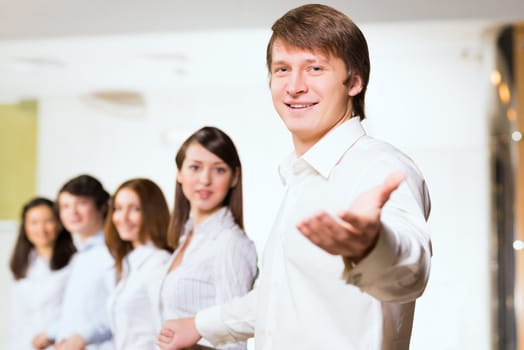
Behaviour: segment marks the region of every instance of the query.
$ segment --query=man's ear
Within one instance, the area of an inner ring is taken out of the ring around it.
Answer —
[[[362,80],[360,76],[355,74],[352,78],[351,84],[348,91],[348,95],[352,97],[356,96],[357,95],[362,91],[363,87],[363,85]]]

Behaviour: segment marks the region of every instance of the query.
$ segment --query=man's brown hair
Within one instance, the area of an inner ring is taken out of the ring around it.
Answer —
[[[362,32],[346,15],[329,6],[317,4],[309,4],[290,10],[275,22],[272,27],[273,32],[267,47],[266,58],[268,69],[271,75],[272,53],[273,46],[276,40],[281,40],[287,44],[302,49],[321,52],[342,59],[347,67],[348,75],[343,84],[352,84],[355,75],[359,76],[362,82],[362,89],[360,93],[353,97],[353,108],[354,114],[359,116],[362,121],[365,117],[364,105],[366,88],[369,80],[370,64],[367,42]]]

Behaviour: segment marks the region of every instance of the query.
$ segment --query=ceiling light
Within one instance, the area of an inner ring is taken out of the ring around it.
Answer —
[[[45,68],[53,68],[53,69],[65,67],[65,63],[57,59],[53,59],[36,57],[21,57],[19,58],[15,58],[9,61],[7,68],[14,71],[21,71],[25,72]]]
[[[508,121],[516,121],[517,119],[517,115],[516,111],[512,108],[508,108],[507,113],[507,117]]]
[[[500,99],[503,104],[507,104],[510,102],[511,96],[510,90],[507,84],[508,83],[501,83],[498,88],[498,92],[499,96]]]
[[[501,72],[496,69],[495,69],[491,72],[490,77],[491,83],[496,86],[497,85],[499,85],[502,80]]]
[[[85,102],[93,107],[110,113],[127,117],[142,117],[146,111],[146,100],[142,93],[138,91],[126,90],[107,90],[105,91],[96,91],[84,97]]]
[[[513,141],[518,142],[522,139],[522,133],[519,131],[514,131],[513,133],[512,131],[511,137]]]

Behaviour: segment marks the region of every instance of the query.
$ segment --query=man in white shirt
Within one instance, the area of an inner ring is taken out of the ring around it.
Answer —
[[[34,349],[43,349],[54,343],[53,348],[57,350],[89,350],[102,349],[110,344],[111,334],[105,309],[108,296],[114,282],[113,260],[104,242],[103,226],[108,207],[109,195],[98,180],[88,175],[81,175],[70,180],[60,188],[57,201],[61,220],[65,227],[72,233],[77,252],[73,258],[69,280],[66,286],[60,317],[55,323],[51,324],[47,332],[36,336],[33,341]]]
[[[195,317],[167,321],[156,342],[163,349],[182,349],[193,344],[202,336],[216,346],[254,336],[257,350],[324,349],[404,350],[409,348],[415,301],[425,288],[430,270],[431,246],[427,221],[430,209],[429,195],[421,173],[410,159],[392,146],[367,136],[360,122],[364,117],[364,98],[369,76],[370,64],[366,40],[357,26],[345,15],[330,7],[322,5],[305,5],[290,11],[274,23],[267,51],[267,63],[270,74],[270,88],[275,108],[291,133],[295,150],[279,167],[286,192],[264,252],[260,277],[254,290],[245,296],[223,305],[201,311]]]

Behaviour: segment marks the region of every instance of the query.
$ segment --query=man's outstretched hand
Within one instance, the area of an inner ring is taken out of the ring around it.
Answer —
[[[319,212],[297,223],[297,229],[306,237],[316,245],[333,255],[340,255],[349,259],[354,262],[358,262],[370,252],[376,243],[381,228],[380,217],[382,209],[393,191],[397,189],[405,178],[404,174],[399,171],[388,176],[384,182],[357,197],[348,210],[343,211],[334,217],[324,211]]]

